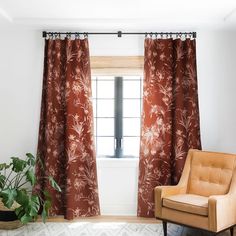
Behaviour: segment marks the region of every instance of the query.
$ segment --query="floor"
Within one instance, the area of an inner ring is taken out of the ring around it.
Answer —
[[[185,227],[180,227],[182,228],[182,232],[180,233],[174,234],[176,226],[174,225],[172,225],[169,230],[168,235],[173,236],[212,236],[212,234],[210,233],[204,232],[199,230],[187,228]],[[224,232],[223,232],[217,235],[220,236],[230,236],[230,232],[229,230]],[[235,233],[234,231],[234,235],[236,235]]]
[[[154,218],[146,218],[131,216],[95,216],[97,217],[92,217],[80,219],[78,220],[76,219],[72,222],[84,222],[88,221],[93,223],[112,222],[118,222],[140,224],[140,223],[149,225],[153,223],[154,227],[155,228],[157,224],[159,226],[153,230],[159,231],[155,233],[156,236],[158,235],[162,236],[162,226],[161,221],[157,220]],[[211,234],[204,231],[197,230],[172,224],[168,224],[168,235],[173,236],[211,236]],[[53,217],[49,219],[48,218],[48,222],[67,222],[61,217]],[[230,236],[230,234],[229,230],[219,234],[218,236]],[[148,234],[147,235],[143,234],[146,236],[152,236]],[[236,236],[236,232],[234,232],[234,236]],[[160,233],[158,232],[161,231]]]
[[[13,231],[8,231],[0,230],[0,236],[163,236],[162,226],[161,222],[155,219],[141,218],[137,217],[119,216],[101,216],[97,217],[93,217],[73,220],[74,221],[69,221],[65,220],[61,217],[55,217],[48,219],[46,225],[39,221],[35,223],[30,223],[25,226],[20,228]],[[211,236],[211,234],[201,231],[188,228],[172,224],[168,224],[168,236]],[[219,236],[230,236],[229,230],[228,232],[222,232]]]

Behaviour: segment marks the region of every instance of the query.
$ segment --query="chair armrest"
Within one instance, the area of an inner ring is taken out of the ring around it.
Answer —
[[[226,195],[214,195],[209,197],[208,204],[209,229],[216,232],[220,230],[231,226],[236,224],[236,171],[234,168],[234,171],[229,191]]]
[[[187,158],[185,162],[185,165],[180,179],[178,185],[174,186],[157,186],[154,191],[155,197],[154,195],[155,203],[155,216],[159,218],[161,218],[162,212],[162,198],[165,197],[173,195],[181,194],[185,194],[187,190],[188,181],[190,170],[190,164],[192,156],[192,153],[195,151],[193,150],[189,150]]]
[[[175,186],[159,186],[155,187],[154,194],[155,194],[154,199],[155,197],[155,216],[160,218],[161,216],[162,202],[162,198],[165,197],[171,196],[173,195],[182,194],[186,193],[186,186],[181,185],[177,185]]]
[[[212,231],[217,232],[224,229],[236,224],[236,194],[234,193],[229,193],[225,195],[214,195],[209,197],[208,204],[209,229]]]

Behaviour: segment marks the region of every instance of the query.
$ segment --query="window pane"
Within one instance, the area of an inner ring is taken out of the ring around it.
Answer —
[[[141,103],[140,99],[124,99],[123,102],[123,116],[126,117],[140,117],[140,101]]]
[[[92,76],[92,88],[93,102],[93,108],[94,116],[100,117],[102,118],[94,118],[94,133],[97,137],[96,138],[96,144],[97,156],[114,156],[114,103],[114,94],[115,90],[114,86],[115,78],[114,76]],[[123,134],[123,152],[124,156],[139,156],[140,130],[140,111],[142,92],[142,83],[140,86],[140,76],[124,76],[123,79]],[[100,136],[113,136],[111,137],[99,137]],[[137,137],[126,137],[128,136],[139,136]],[[124,118],[125,117],[134,117],[132,118]],[[97,134],[96,131],[96,126],[97,128]]]
[[[95,98],[96,98],[97,94],[96,96],[96,80],[92,80],[92,97]]]
[[[126,136],[140,136],[140,118],[123,118],[123,135]]]
[[[123,97],[126,98],[140,98],[140,81],[123,81]]]
[[[110,156],[114,155],[114,138],[112,137],[97,137],[97,156],[105,156],[103,155],[108,156],[106,155]]]
[[[110,99],[112,100],[97,100],[97,116],[100,117],[114,117],[114,100]]]
[[[98,78],[97,85],[97,98],[114,98],[114,80],[112,81],[109,80],[105,81],[99,81],[99,80]]]
[[[96,100],[94,99],[92,100],[93,112],[93,116],[96,117]]]
[[[134,156],[138,157],[139,155],[139,149],[140,141],[140,137],[124,137],[123,140],[123,155],[128,156]]]
[[[94,119],[94,136],[98,135],[96,133],[96,119]]]
[[[141,81],[141,99],[143,96],[143,78]]]
[[[114,136],[114,118],[97,118],[97,136]]]

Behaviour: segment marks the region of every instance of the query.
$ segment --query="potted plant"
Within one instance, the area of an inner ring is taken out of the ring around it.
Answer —
[[[35,166],[38,161],[42,169],[44,167],[43,163],[40,158],[36,157],[30,153],[27,153],[25,160],[18,157],[11,157],[11,160],[9,164],[4,163],[0,164],[0,228],[8,229],[17,228],[30,221],[34,221],[38,216],[39,211],[41,208],[41,215],[44,223],[48,215],[48,211],[51,206],[51,199],[49,194],[47,191],[43,191],[37,188],[33,189],[37,183],[37,179],[34,172]],[[61,189],[52,176],[46,176],[44,181],[48,181],[51,186],[58,191],[61,192]]]

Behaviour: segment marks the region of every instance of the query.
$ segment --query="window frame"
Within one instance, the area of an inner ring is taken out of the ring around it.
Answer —
[[[142,101],[142,82],[143,72],[144,56],[117,56],[113,57],[105,56],[107,57],[99,56],[95,57],[91,57],[90,61],[91,65],[91,75],[96,77],[96,81],[98,81],[98,76],[114,76],[114,136],[101,136],[97,135],[98,128],[97,109],[98,104],[97,100],[98,88],[96,82],[96,114],[94,114],[96,118],[96,133],[95,137],[96,143],[96,148],[98,143],[97,138],[102,137],[114,137],[114,143],[113,147],[114,151],[113,155],[107,155],[97,156],[98,158],[102,157],[111,158],[119,158],[123,159],[132,157],[133,158],[139,157],[135,155],[123,155],[123,143],[124,137],[140,137],[140,135],[136,136],[132,135],[123,135],[123,118],[139,118],[141,123]],[[123,76],[139,76],[140,86],[140,98],[123,98]],[[140,117],[123,117],[123,103],[124,99],[140,99]]]
[[[123,156],[123,77],[114,77],[115,82],[114,85],[114,128],[114,143],[115,141],[114,150],[114,157],[118,158],[122,158]]]

